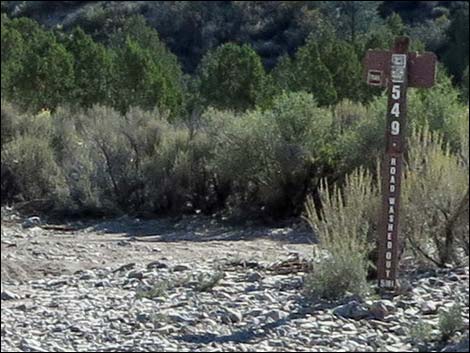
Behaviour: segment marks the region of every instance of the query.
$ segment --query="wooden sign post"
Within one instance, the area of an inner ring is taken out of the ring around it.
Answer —
[[[367,52],[363,62],[365,79],[370,86],[384,87],[388,88],[388,101],[385,154],[382,166],[382,207],[379,221],[378,246],[378,256],[377,271],[379,288],[389,290],[395,290],[397,282],[399,243],[398,233],[399,221],[400,191],[402,173],[403,155],[406,146],[405,135],[407,103],[406,96],[408,87],[419,87],[423,88],[430,87],[434,84],[436,72],[436,56],[432,53],[427,52],[422,54],[408,52],[409,42],[408,37],[397,37],[392,51],[371,50]]]

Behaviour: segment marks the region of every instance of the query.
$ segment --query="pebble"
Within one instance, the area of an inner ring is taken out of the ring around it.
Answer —
[[[17,300],[21,298],[20,295],[19,295],[8,290],[2,290],[1,293],[1,300],[4,301]]]
[[[209,259],[195,263],[179,263],[170,256],[162,258],[150,248],[146,251],[156,257],[136,262],[125,261],[114,263],[111,268],[99,263],[100,267],[21,282],[10,282],[2,277],[1,300],[1,351],[109,351],[169,351],[215,352],[292,351],[320,351],[324,352],[343,351],[418,351],[419,345],[412,343],[411,334],[419,321],[429,326],[435,350],[442,349],[446,352],[468,352],[468,319],[464,332],[459,332],[446,347],[438,347],[438,309],[449,307],[461,298],[468,298],[468,270],[456,273],[451,268],[422,274],[410,279],[413,290],[388,300],[372,296],[364,298],[351,297],[335,302],[312,302],[304,297],[301,286],[303,276],[296,273],[277,275],[267,270],[261,261],[246,261],[240,266],[233,266],[211,291],[197,291],[194,283],[201,275],[215,272],[217,264]],[[53,247],[44,249],[31,242],[32,249],[60,260],[60,251]],[[76,247],[92,258],[90,247]],[[468,306],[462,304],[462,317],[468,318]],[[137,245],[133,243],[123,249],[131,252]],[[148,296],[138,294],[148,292]]]
[[[26,229],[36,227],[41,225],[41,218],[37,216],[32,216],[23,221],[22,225],[23,229]]]

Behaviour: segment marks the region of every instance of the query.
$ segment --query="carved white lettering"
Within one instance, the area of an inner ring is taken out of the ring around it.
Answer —
[[[400,116],[400,104],[397,102],[393,104],[391,111],[391,115],[392,115],[397,118]]]
[[[398,100],[400,97],[400,86],[398,85],[394,85],[392,88],[392,98],[396,100]]]

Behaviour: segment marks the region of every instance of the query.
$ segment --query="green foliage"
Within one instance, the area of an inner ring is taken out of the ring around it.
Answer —
[[[10,141],[14,138],[16,127],[15,121],[19,114],[13,106],[7,102],[2,100],[1,105],[1,125],[0,123],[1,131],[1,144],[3,149],[3,145]]]
[[[73,68],[73,58],[61,44],[57,42],[53,34],[42,29],[36,22],[24,18],[10,21],[5,26],[13,32],[17,31],[22,36],[14,52],[21,54],[14,70],[14,80],[10,75],[10,82],[11,88],[7,90],[6,98],[11,99],[20,104],[22,108],[37,111],[42,108],[54,109],[60,103],[66,101],[73,86],[74,75]],[[7,63],[7,70],[11,66]]]
[[[360,36],[373,30],[381,21],[380,17],[377,16],[378,8],[382,1],[337,1],[333,2],[329,1],[323,1],[321,7],[327,16],[334,25],[338,37],[344,38],[353,44]]]
[[[305,45],[298,50],[294,60],[291,60],[286,57],[281,60],[278,67],[274,70],[274,77],[278,86],[282,89],[295,92],[304,91],[313,94],[319,105],[323,106],[330,105],[336,101],[337,97],[334,85],[333,76],[322,61],[318,48],[318,44],[312,35]],[[335,71],[336,75],[335,77],[338,81],[342,81],[342,76]]]
[[[320,44],[320,53],[321,59],[331,74],[338,101],[345,99],[350,99],[356,101],[363,100],[361,89],[363,85],[362,72],[362,67],[355,50],[354,46],[344,41],[333,39]]]
[[[460,304],[456,303],[448,310],[442,310],[439,314],[439,329],[442,336],[442,340],[446,341],[450,339],[453,335],[459,331],[463,330],[464,326],[464,321],[462,317],[462,312],[463,310]]]
[[[202,133],[193,133],[186,127],[169,124],[167,116],[156,111],[148,112],[135,108],[123,115],[110,108],[96,106],[89,110],[81,113],[72,113],[66,110],[59,110],[54,116],[56,126],[54,144],[57,151],[57,158],[67,178],[72,200],[72,208],[95,210],[101,208],[108,212],[117,212],[125,210],[153,212],[184,211],[188,203],[195,207],[204,209],[209,201],[207,196],[208,190],[206,171],[207,159],[210,154],[210,146]]]
[[[410,90],[408,104],[408,115],[410,118],[410,129],[428,126],[431,131],[435,131],[441,133],[446,143],[450,143],[451,148],[455,151],[459,148],[460,130],[462,116],[469,110],[461,102],[459,90],[452,86],[451,80],[446,74],[444,69],[441,65],[438,69],[438,75],[436,84],[431,89]]]
[[[116,81],[113,100],[115,106],[121,113],[125,113],[131,106],[138,106],[150,111],[156,106],[163,110],[170,107],[174,109],[174,102],[172,102],[176,97],[167,94],[165,87],[166,81],[163,72],[163,68],[157,65],[153,59],[152,54],[148,49],[143,48],[135,41],[128,39],[123,47],[117,50],[116,69],[118,73]]]
[[[411,326],[409,335],[413,343],[421,345],[426,344],[431,341],[432,337],[432,327],[430,324],[421,320],[416,323],[416,324]]]
[[[62,172],[56,162],[53,149],[51,145],[51,138],[52,124],[48,113],[34,116],[26,115],[16,115],[13,124],[13,132],[8,131],[9,139],[4,143],[2,139],[1,164],[1,189],[2,199],[11,200],[25,200],[46,199],[59,201],[66,196],[66,185]]]
[[[220,46],[212,52],[209,52],[202,60],[199,70],[201,95],[205,100],[207,105],[213,106],[220,109],[231,109],[242,111],[247,109],[254,108],[256,103],[265,83],[265,72],[260,59],[254,50],[247,45],[241,46],[231,43]]]
[[[465,69],[468,65],[469,61],[469,37],[470,33],[469,26],[469,6],[468,2],[463,2],[463,7],[455,11],[452,16],[450,25],[447,32],[447,36],[448,44],[443,57],[443,60],[450,73],[457,81],[461,78]]]
[[[241,204],[259,212],[260,208],[276,213],[294,212],[302,202],[313,178],[319,176],[323,171],[322,165],[329,159],[328,135],[331,124],[331,114],[327,109],[319,108],[311,95],[304,93],[284,93],[275,99],[272,108],[265,111],[252,111],[239,116],[210,110],[204,116],[208,122],[209,138],[215,144],[214,159],[214,169],[220,180],[229,180],[235,197],[234,205]]]
[[[347,100],[343,100],[336,105],[334,112],[334,117],[332,130],[334,131],[333,144],[333,161],[334,175],[338,177],[351,173],[354,169],[365,165],[368,169],[373,170],[376,164],[376,158],[382,154],[384,143],[384,130],[386,110],[385,104],[386,102],[385,97],[379,97],[368,105],[364,105]]]
[[[366,48],[376,39],[379,46],[388,46],[393,36],[409,31],[397,14],[391,14],[384,23],[359,23],[366,12],[375,11],[376,5],[362,3],[353,5],[338,4],[341,18],[336,29],[341,36],[332,35],[328,4],[295,3],[220,3],[209,9],[205,3],[187,4],[112,4],[106,10],[98,4],[88,23],[77,13],[88,30],[104,30],[91,34],[100,44],[78,27],[66,32],[58,28],[50,32],[31,19],[2,17],[2,98],[11,101],[23,111],[44,111],[33,119],[2,104],[2,153],[21,153],[38,144],[44,165],[56,163],[67,186],[71,208],[139,211],[144,209],[156,212],[203,210],[210,212],[226,205],[280,215],[300,212],[306,194],[316,191],[322,177],[342,183],[346,174],[363,165],[372,169],[383,145],[386,97],[363,86],[359,59]],[[426,126],[442,134],[453,155],[466,144],[461,135],[461,121],[467,115],[458,92],[443,70],[439,70],[438,84],[430,90],[410,91],[409,113],[411,129]],[[234,38],[237,43],[252,43],[253,47],[229,43],[214,49],[204,56],[197,76],[183,76],[175,55],[169,52],[153,26],[163,29],[165,41],[175,33],[172,28],[162,28],[164,23],[171,27],[173,21],[177,30],[192,28],[189,42],[168,42],[169,47],[183,48],[199,59],[209,49]],[[228,12],[240,20],[239,24],[220,31]],[[42,6],[24,4],[18,7],[18,13],[30,14]],[[266,75],[260,58],[268,67],[280,56],[276,69]],[[28,198],[20,188],[11,187],[11,196]],[[146,17],[130,15],[138,8],[147,8]],[[221,110],[208,109],[200,120],[199,112],[211,106]],[[354,44],[346,41],[354,30]],[[206,19],[219,19],[208,27]],[[358,23],[347,22],[357,15]],[[372,31],[365,35],[364,25]],[[149,21],[149,12],[157,17]],[[458,16],[452,13],[454,23]]]
[[[315,271],[306,278],[306,288],[309,294],[329,299],[335,299],[350,293],[359,295],[364,294],[367,287],[366,280],[369,265],[368,256],[371,249],[371,236],[376,219],[379,201],[378,188],[374,186],[371,174],[362,169],[358,169],[347,177],[343,189],[333,186],[331,191],[326,183],[322,186],[320,191],[323,207],[321,217],[318,213],[312,197],[307,197],[306,208],[306,219],[319,239],[319,247],[321,251],[316,254],[320,256],[319,263],[315,265]]]
[[[6,16],[2,15],[1,22],[1,83],[2,97],[8,95],[12,94],[14,78],[20,71],[22,67],[21,62],[22,57],[24,56],[25,46],[23,39],[20,32],[10,26],[10,21]]]
[[[172,119],[183,111],[183,99],[182,74],[175,56],[171,54],[159,40],[157,33],[145,24],[145,20],[140,17],[132,17],[123,22],[121,31],[113,35],[111,49],[97,43],[80,28],[76,28],[68,35],[58,32],[46,31],[35,22],[26,18],[2,20],[2,96],[16,103],[24,110],[37,111],[44,108],[53,110],[60,104],[68,103],[79,107],[88,108],[95,104],[107,104],[125,112],[132,106],[139,106],[150,111],[156,108],[170,111]]]
[[[145,298],[148,299],[152,299],[166,296],[169,289],[171,288],[169,280],[165,281],[160,281],[154,284],[153,285],[152,287],[148,289],[144,289],[136,291],[136,293],[135,297],[137,300]]]
[[[409,34],[413,41],[419,41],[424,43],[426,49],[430,51],[437,52],[442,51],[442,48],[446,46],[447,38],[446,33],[450,24],[450,20],[447,16],[443,15],[435,19],[429,19],[421,23],[415,25],[409,28]]]
[[[155,106],[163,110],[170,110],[172,118],[176,116],[182,111],[183,97],[183,82],[181,69],[177,59],[165,46],[160,40],[158,33],[150,27],[142,16],[131,16],[110,36],[110,46],[115,49],[117,58],[116,63],[116,86],[114,90],[114,106],[123,113],[133,106],[137,106],[151,111]]]
[[[405,34],[406,29],[402,19],[400,15],[394,12],[386,20],[386,25],[390,31],[394,36],[401,36]]]
[[[75,79],[71,96],[70,103],[81,107],[88,108],[95,104],[107,104],[111,103],[110,97],[112,88],[113,69],[113,58],[111,52],[103,46],[94,42],[92,38],[83,32],[80,28],[76,28],[67,38],[65,44],[68,51],[73,56]]]

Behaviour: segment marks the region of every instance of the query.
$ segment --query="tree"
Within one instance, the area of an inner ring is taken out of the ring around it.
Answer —
[[[160,40],[157,32],[148,26],[144,18],[140,16],[133,16],[124,22],[121,28],[111,36],[110,43],[117,53],[117,85],[114,89],[116,98],[114,102],[116,108],[123,112],[133,105],[138,105],[145,109],[152,109],[156,106],[162,109],[170,111],[173,117],[182,111],[183,99],[183,80],[181,68],[175,55],[170,52]],[[128,92],[128,96],[124,97],[124,92]]]
[[[398,14],[394,12],[386,19],[386,26],[389,30],[394,36],[400,36],[405,34],[405,25],[399,14]]]
[[[347,98],[356,101],[362,99],[362,94],[361,90],[362,84],[362,66],[356,53],[354,46],[345,41],[338,39],[337,39],[322,43],[319,47],[321,59],[331,74],[338,101],[340,101]]]
[[[24,43],[22,54],[19,60],[18,71],[12,79],[12,88],[11,93],[6,97],[17,102],[24,109],[38,110],[42,108],[54,109],[61,103],[67,100],[73,85],[74,76],[73,67],[73,57],[56,39],[52,32],[46,31],[34,21],[24,18],[19,19],[15,19],[8,23],[6,26],[18,31],[21,35],[21,39]]]
[[[205,104],[224,109],[244,110],[252,108],[255,106],[260,93],[263,89],[263,85],[265,81],[265,72],[259,56],[256,53],[250,46],[246,45],[239,46],[233,43],[229,43],[221,46],[205,55],[199,67],[200,85],[201,94],[205,100]]]
[[[95,104],[104,104],[110,102],[110,91],[113,72],[113,59],[110,51],[103,46],[97,43],[81,29],[77,27],[67,39],[65,44],[69,52],[74,57],[74,68],[75,78],[74,85],[71,96],[71,103],[85,107],[90,107]]]
[[[460,9],[455,11],[447,32],[448,42],[449,43],[443,55],[443,60],[450,74],[458,81],[462,77],[463,73],[469,62],[469,11],[468,2],[462,2],[466,5]]]
[[[274,76],[277,80],[277,84],[283,89],[289,91],[305,91],[313,94],[319,105],[323,106],[333,104],[337,101],[337,96],[334,85],[332,75],[321,59],[316,40],[311,36],[307,41],[306,46],[300,47],[293,60],[284,57],[279,63],[274,72]]]
[[[2,14],[1,25],[1,88],[2,96],[4,95],[9,96],[13,88],[12,81],[21,69],[21,61],[24,56],[24,42],[20,32],[13,28],[9,25],[10,21],[6,16]]]
[[[180,96],[171,89],[171,84],[165,76],[164,68],[156,63],[150,50],[143,48],[133,40],[128,39],[123,47],[117,50],[116,63],[116,67],[117,75],[113,91],[114,97],[113,101],[116,108],[123,113],[127,112],[130,107],[134,106],[138,106],[146,110],[150,110],[156,107],[160,109],[175,112],[178,108],[180,104]]]
[[[378,1],[323,1],[321,6],[323,10],[332,23],[335,25],[338,37],[344,38],[351,43],[355,43],[359,35],[370,32],[372,28],[380,22],[380,18],[378,15],[378,9],[382,2]]]

